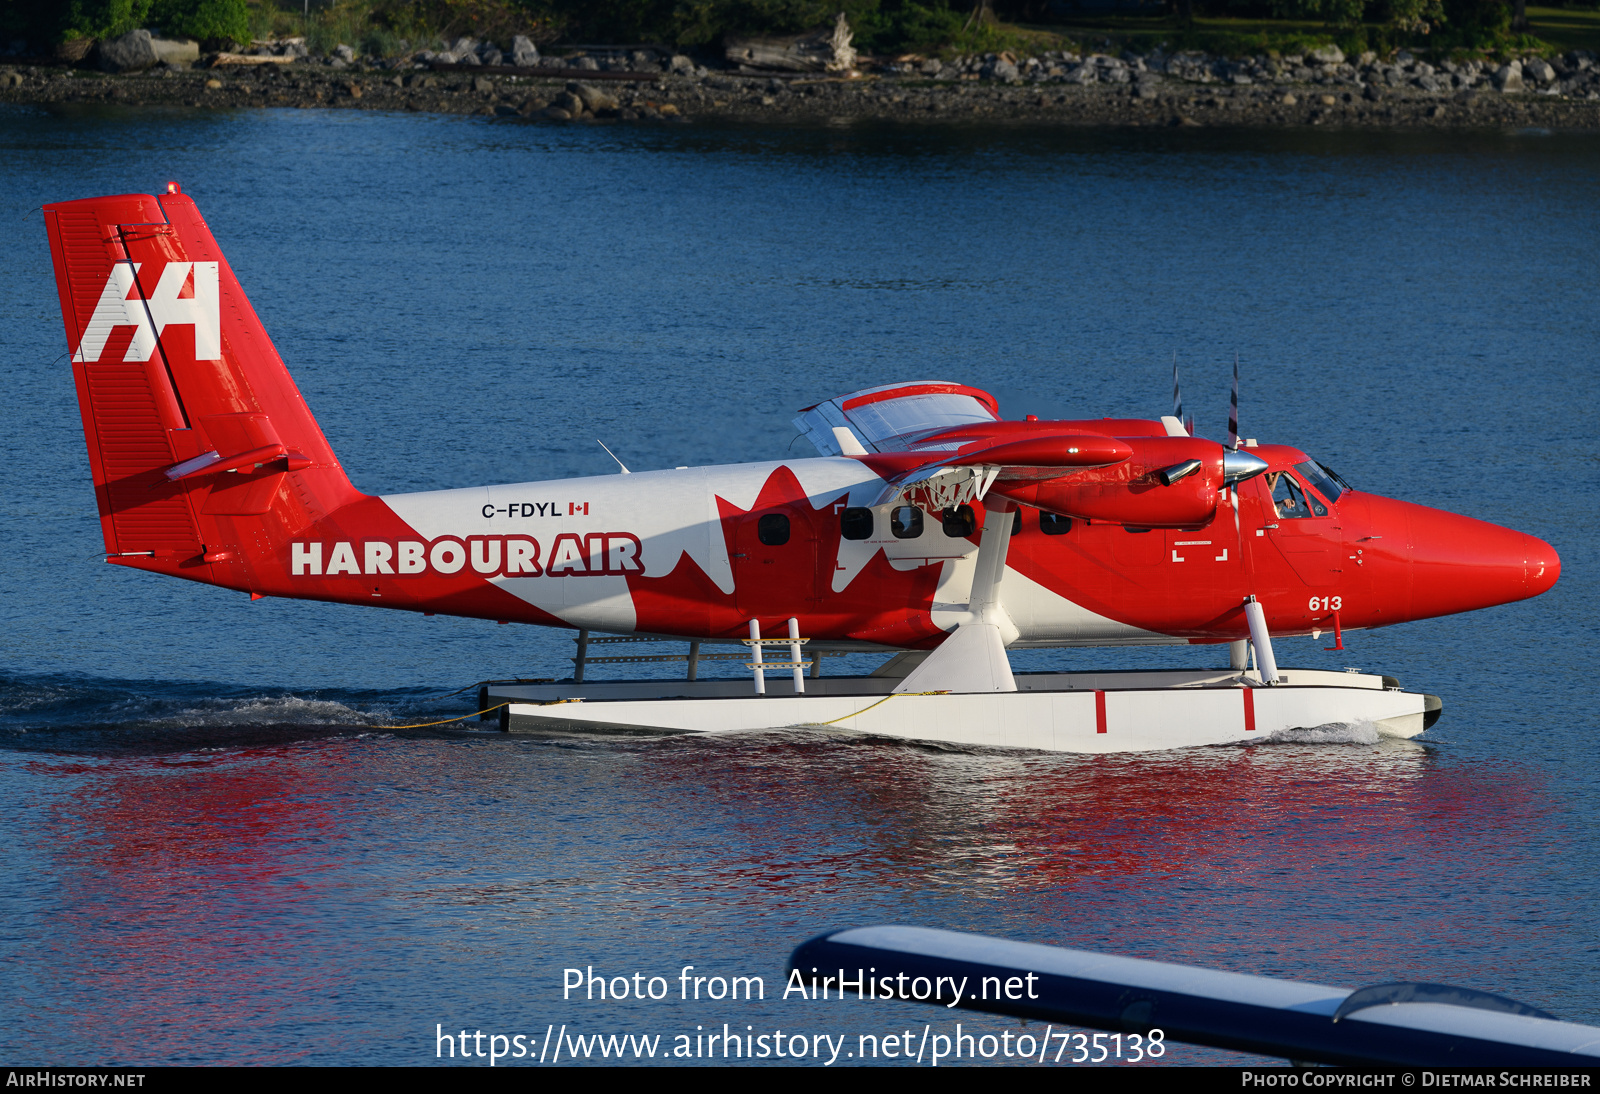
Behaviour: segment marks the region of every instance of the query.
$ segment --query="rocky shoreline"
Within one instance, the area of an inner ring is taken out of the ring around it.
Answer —
[[[286,108],[349,108],[473,115],[551,124],[720,120],[767,122],[1033,123],[1072,126],[1333,126],[1409,128],[1522,126],[1600,130],[1600,66],[1591,54],[1434,66],[1403,53],[1384,61],[1369,54],[1349,61],[1331,47],[1303,57],[1223,59],[1194,54],[1013,58],[1008,55],[884,64],[868,74],[779,74],[707,69],[681,58],[650,65],[569,63],[547,73],[538,69],[462,65],[454,55],[396,64],[352,57],[196,68],[171,63],[139,73],[116,74],[46,65],[0,65],[0,103],[161,105],[205,109]]]

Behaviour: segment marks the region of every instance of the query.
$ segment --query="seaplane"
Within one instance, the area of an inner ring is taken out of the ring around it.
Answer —
[[[191,198],[172,182],[161,192],[66,201],[43,208],[108,562],[262,597],[297,598],[570,629],[578,642],[571,676],[485,683],[478,713],[509,731],[733,732],[807,728],[954,744],[1100,753],[1251,742],[1299,728],[1358,723],[1399,738],[1418,736],[1440,716],[1442,701],[1378,674],[1278,667],[1273,638],[1353,632],[1536,597],[1557,582],[1561,561],[1549,544],[1515,530],[1357,489],[1299,448],[1238,437],[1236,416],[1227,443],[1196,436],[1177,414],[1151,419],[1007,420],[991,394],[955,381],[904,381],[833,397],[799,411],[794,423],[819,451],[812,457],[607,475],[377,496],[358,491],[335,455]],[[1108,672],[1013,672],[1013,649],[1163,645],[1225,646],[1213,669]],[[586,680],[588,665],[683,661],[676,679]],[[824,658],[868,651],[885,657],[870,675],[823,675]],[[701,677],[702,665],[737,662],[733,677]],[[639,644],[687,643],[681,654]]]

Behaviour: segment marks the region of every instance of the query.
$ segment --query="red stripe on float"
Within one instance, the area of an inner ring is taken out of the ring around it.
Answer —
[[[1106,692],[1098,689],[1095,693],[1096,717],[1096,733],[1101,734],[1107,733],[1107,721]]]
[[[1256,728],[1256,720],[1253,690],[1247,686],[1243,691],[1244,724],[1246,732],[1254,732]]]

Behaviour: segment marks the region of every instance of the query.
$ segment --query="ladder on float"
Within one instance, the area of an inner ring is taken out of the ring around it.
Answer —
[[[574,665],[573,683],[583,683],[587,666],[601,664],[627,664],[687,662],[687,680],[696,681],[701,662],[741,662],[751,670],[756,694],[765,694],[765,671],[769,669],[791,669],[794,673],[797,693],[804,693],[803,670],[809,668],[809,676],[814,679],[821,676],[821,658],[844,656],[846,651],[811,650],[809,657],[802,657],[801,648],[811,640],[798,637],[798,619],[788,620],[791,637],[761,639],[758,620],[750,620],[751,638],[740,642],[751,649],[736,653],[704,653],[700,640],[690,640],[687,653],[664,654],[642,653],[594,656],[589,653],[591,646],[682,641],[669,638],[644,636],[594,636],[586,629],[580,629],[575,637],[576,655],[571,659]],[[764,660],[762,647],[790,645],[790,660],[778,662]]]

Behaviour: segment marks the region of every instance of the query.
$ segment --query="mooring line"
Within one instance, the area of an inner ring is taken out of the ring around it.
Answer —
[[[374,728],[396,729],[423,728],[467,720],[512,705],[509,701],[470,714],[440,721],[407,725],[391,725],[376,727]]]
[[[821,722],[801,723],[805,725],[828,725],[861,715],[894,698],[904,696],[915,696],[944,695],[949,694],[949,690],[939,690],[910,693],[893,693],[857,712],[827,721]]]

